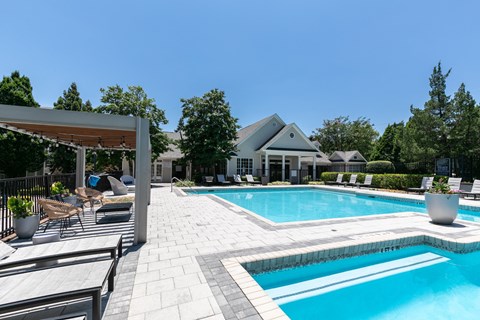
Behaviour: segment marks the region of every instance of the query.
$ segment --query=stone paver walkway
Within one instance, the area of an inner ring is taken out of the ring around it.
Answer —
[[[480,232],[480,225],[463,221],[453,227],[440,226],[431,224],[427,216],[409,213],[373,217],[348,219],[336,222],[291,224],[282,226],[269,225],[209,196],[180,196],[166,186],[152,189],[152,202],[149,208],[148,227],[148,242],[139,249],[138,262],[131,300],[129,306],[128,319],[140,320],[153,319],[260,319],[255,310],[220,264],[220,259],[227,257],[261,253],[336,241],[350,240],[360,237],[370,237],[374,239],[389,233],[400,233],[413,231],[422,231],[450,236],[454,238],[465,237]]]

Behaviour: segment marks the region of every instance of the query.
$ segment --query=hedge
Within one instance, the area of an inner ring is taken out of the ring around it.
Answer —
[[[409,188],[416,187],[420,187],[423,176],[432,176],[427,174],[373,174],[372,185],[374,187],[386,189],[390,189],[403,190]],[[343,174],[343,181],[348,182],[352,174],[357,174],[357,182],[363,183],[366,175],[365,173],[360,173],[350,172],[346,173],[342,172],[323,172],[320,177],[322,181],[335,181],[338,174],[341,173]],[[435,180],[437,180],[441,177],[436,177]]]

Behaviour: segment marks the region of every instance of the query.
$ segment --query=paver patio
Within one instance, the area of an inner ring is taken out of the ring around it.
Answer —
[[[115,291],[107,297],[104,315],[105,320],[124,319],[144,320],[151,319],[261,319],[257,311],[221,263],[221,259],[299,248],[327,243],[365,239],[380,240],[390,235],[418,231],[447,236],[452,239],[457,239],[480,235],[480,224],[461,221],[452,226],[442,226],[431,224],[427,215],[408,213],[363,217],[307,223],[269,224],[211,196],[183,196],[178,192],[170,192],[170,185],[164,184],[152,189],[151,204],[148,211],[148,243],[132,247],[132,223],[101,225],[87,224],[84,234],[78,227],[72,228],[76,236],[80,236],[120,232],[124,233],[126,252],[120,262],[117,274]],[[271,313],[269,318],[282,317],[275,310],[263,310]],[[12,319],[35,319],[24,315]],[[478,205],[473,201],[461,201],[470,205]],[[406,195],[421,200],[422,196]],[[87,212],[87,222],[93,219]]]

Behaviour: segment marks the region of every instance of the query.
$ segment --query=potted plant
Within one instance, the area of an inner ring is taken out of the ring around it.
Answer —
[[[428,213],[433,223],[440,224],[451,224],[457,218],[459,203],[459,190],[451,190],[450,186],[442,179],[437,182],[433,182],[433,186],[425,194],[425,200]]]
[[[64,186],[60,181],[53,182],[50,188],[51,194],[53,196],[58,196],[53,198],[55,199],[53,200],[61,200],[67,203],[69,203],[75,205],[77,201],[76,197],[71,195],[69,189]],[[57,198],[59,197],[60,199]]]
[[[12,212],[13,216],[14,226],[15,232],[18,238],[23,239],[27,239],[32,237],[38,229],[40,217],[38,214],[34,214],[32,210],[33,202],[29,199],[23,198],[19,196],[15,197],[9,197],[7,203],[7,208]]]

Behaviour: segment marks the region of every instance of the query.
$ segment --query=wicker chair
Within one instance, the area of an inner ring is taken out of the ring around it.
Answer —
[[[47,215],[48,219],[47,224],[44,230],[44,233],[49,226],[50,221],[60,221],[60,234],[62,235],[65,230],[67,229],[70,224],[70,218],[76,214],[78,218],[83,231],[84,229],[83,224],[80,217],[81,208],[75,207],[74,205],[67,203],[54,200],[46,199],[39,199],[38,201]]]
[[[97,201],[103,205],[103,201],[104,197],[103,193],[97,190],[89,188],[83,187],[79,187],[74,190],[78,199],[84,203],[84,204],[88,202],[90,205],[92,212],[94,209],[94,205]]]

